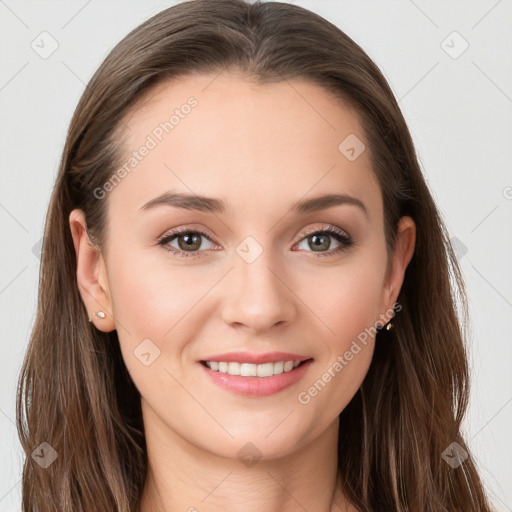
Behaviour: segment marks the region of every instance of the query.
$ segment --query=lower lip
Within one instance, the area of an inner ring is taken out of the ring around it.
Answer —
[[[212,370],[203,364],[199,363],[201,367],[208,377],[217,385],[233,393],[244,396],[260,397],[272,395],[296,383],[303,377],[313,360],[309,360],[289,372],[274,375],[269,377],[248,377],[236,376]]]

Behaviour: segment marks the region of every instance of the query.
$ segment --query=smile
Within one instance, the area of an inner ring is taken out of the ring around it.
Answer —
[[[268,377],[289,372],[298,367],[302,363],[299,361],[280,361],[272,363],[257,364],[234,362],[205,361],[205,363],[211,370],[226,374],[245,377]]]
[[[247,397],[263,397],[275,394],[299,382],[303,377],[313,362],[312,358],[301,361],[280,361],[257,364],[251,363],[243,363],[232,361],[200,361],[199,366],[212,383],[229,392]]]

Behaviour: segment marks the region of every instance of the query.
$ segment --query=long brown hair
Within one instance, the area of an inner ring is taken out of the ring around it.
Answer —
[[[91,325],[77,286],[76,258],[68,220],[72,208],[84,210],[90,237],[100,246],[104,239],[106,201],[99,201],[94,191],[105,183],[120,164],[119,131],[125,113],[157,83],[190,73],[217,73],[230,69],[240,70],[263,84],[298,78],[316,83],[354,107],[363,124],[374,170],[382,190],[388,255],[392,251],[398,219],[409,214],[417,225],[416,247],[397,300],[403,309],[394,317],[392,331],[379,331],[372,364],[362,386],[340,416],[338,465],[345,493],[361,511],[475,512],[490,511],[479,476],[460,431],[468,400],[468,372],[465,348],[467,309],[463,279],[445,227],[420,170],[410,133],[387,81],[366,53],[337,27],[301,6],[272,2],[250,4],[242,0],[192,0],[164,10],[133,30],[113,49],[90,80],[72,118],[46,220],[41,262],[37,315],[18,384],[17,421],[21,443],[26,454],[22,491],[24,512],[134,512],[138,510],[147,472],[147,459],[139,394],[124,365],[116,332],[102,333]],[[454,442],[469,455],[455,468],[443,460],[442,453]],[[58,457],[45,469],[31,456],[35,449],[50,451],[47,442]]]

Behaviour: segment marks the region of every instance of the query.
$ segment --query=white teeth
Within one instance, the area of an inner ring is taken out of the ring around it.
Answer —
[[[212,370],[231,375],[238,375],[246,377],[268,377],[290,371],[299,366],[300,361],[281,361],[273,363],[256,364],[233,362],[229,362],[206,361],[206,365]]]
[[[240,363],[236,362],[229,362],[228,367],[228,373],[232,375],[240,375],[241,371],[241,367]]]
[[[246,363],[242,363],[240,367],[240,375],[243,376],[256,376],[257,372],[257,365],[253,364]]]
[[[278,374],[283,373],[284,367],[284,362],[277,362],[275,363],[274,364],[274,374]]]
[[[268,377],[273,375],[274,365],[273,363],[268,363],[264,364],[261,364],[257,365],[256,370],[257,376],[260,377]]]

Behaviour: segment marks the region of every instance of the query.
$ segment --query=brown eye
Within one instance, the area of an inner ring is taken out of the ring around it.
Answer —
[[[312,252],[316,253],[315,256],[328,256],[336,254],[352,245],[353,243],[352,238],[342,231],[332,227],[328,227],[308,233],[299,243],[299,248],[306,249],[307,252]],[[339,245],[330,250],[332,244],[331,240],[335,238]],[[304,244],[306,245],[300,248],[300,244]]]
[[[213,244],[207,234],[201,231],[191,230],[181,230],[172,232],[163,237],[158,243],[160,245],[170,252],[177,256],[199,256],[201,252],[212,247],[204,246],[204,242],[206,239],[209,243]],[[170,245],[177,243],[177,245]]]
[[[307,242],[308,240],[309,247],[314,248],[314,250],[329,250],[331,243],[330,236],[323,234],[315,234],[307,237]]]
[[[188,251],[189,250],[196,250],[200,248],[202,242],[201,235],[186,233],[188,234],[177,235],[176,239],[180,248],[180,249]]]

